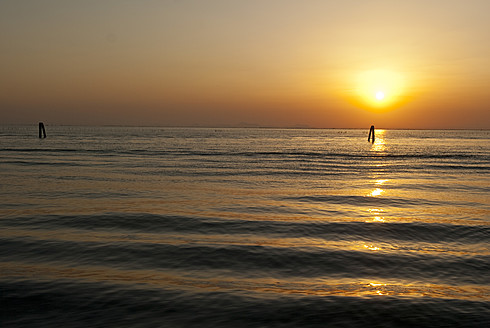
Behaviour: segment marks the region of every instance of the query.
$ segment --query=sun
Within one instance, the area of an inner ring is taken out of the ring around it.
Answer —
[[[403,102],[405,90],[405,79],[403,75],[393,70],[383,69],[375,69],[358,72],[354,77],[350,97],[350,101],[359,107],[377,112],[391,110],[398,107]]]

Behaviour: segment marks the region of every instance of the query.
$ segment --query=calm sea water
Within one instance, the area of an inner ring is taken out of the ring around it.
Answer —
[[[375,144],[367,141],[368,130],[318,130],[77,127],[47,126],[48,139],[37,139],[37,126],[0,126],[0,326],[5,327],[457,327],[487,327],[490,319],[490,131],[424,131],[378,130]]]

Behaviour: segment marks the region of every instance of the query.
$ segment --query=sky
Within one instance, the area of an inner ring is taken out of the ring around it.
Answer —
[[[415,0],[407,1],[385,0],[241,0],[83,0],[0,0],[0,124],[35,124],[104,125],[193,126],[229,127],[236,126],[335,128],[366,128],[373,124],[379,128],[448,129],[490,129],[490,0]]]

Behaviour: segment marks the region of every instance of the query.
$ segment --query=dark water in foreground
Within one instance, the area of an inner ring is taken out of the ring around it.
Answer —
[[[490,131],[378,131],[375,144],[368,143],[366,130],[197,129],[97,127],[47,127],[48,139],[37,140],[37,127],[0,127],[0,327],[467,327],[488,327],[490,320]]]

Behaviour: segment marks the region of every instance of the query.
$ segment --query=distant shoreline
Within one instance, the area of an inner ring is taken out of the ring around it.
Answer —
[[[200,126],[190,125],[176,126],[154,125],[133,125],[113,124],[115,125],[107,124],[94,125],[80,124],[51,124],[48,122],[44,122],[46,126],[57,127],[99,127],[142,128],[171,128],[180,129],[184,128],[207,129],[267,129],[272,130],[276,129],[287,130],[365,130],[369,130],[369,126],[363,127],[319,127],[297,126],[261,126],[257,125],[243,126],[238,125],[222,126]],[[380,127],[374,126],[379,130],[395,130],[418,131],[430,130],[437,131],[490,131],[490,128],[395,128],[388,128],[380,126]],[[37,126],[38,122],[33,123],[22,123],[0,124],[0,127],[17,126]]]

